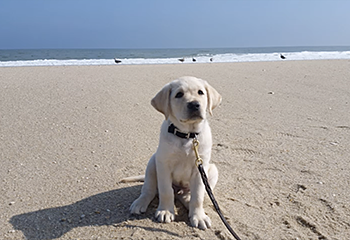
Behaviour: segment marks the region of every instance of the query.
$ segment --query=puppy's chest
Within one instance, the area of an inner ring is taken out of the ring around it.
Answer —
[[[193,149],[192,144],[189,146],[185,146],[182,148],[178,148],[174,149],[174,150],[169,160],[168,160],[172,166],[172,174],[173,182],[180,185],[186,185],[190,180],[192,176],[193,172],[197,170],[195,165],[196,157]]]
[[[180,156],[174,157],[172,163],[173,167],[171,172],[173,183],[176,185],[187,188],[189,187],[189,183],[194,171],[196,170],[195,163],[195,159],[194,155],[190,154],[185,157],[181,158]]]
[[[178,149],[174,151],[171,155],[169,160],[168,161],[172,162],[170,163],[173,167],[174,171],[179,170],[179,171],[187,169],[192,169],[195,165],[195,160],[196,160],[194,151],[190,148],[186,148],[188,149]]]
[[[157,154],[160,157],[156,160],[162,162],[168,166],[170,171],[171,177],[174,184],[185,188],[189,186],[189,183],[194,174],[198,171],[195,163],[196,161],[196,156],[194,151],[192,139],[184,140],[177,137],[171,137],[160,142]],[[204,139],[198,139],[201,143],[199,147],[199,153],[205,165],[209,162],[210,156],[210,143]]]

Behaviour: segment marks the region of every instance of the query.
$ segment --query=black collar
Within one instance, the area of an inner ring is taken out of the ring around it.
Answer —
[[[168,127],[168,132],[173,134],[181,138],[187,139],[191,138],[195,138],[199,133],[184,133],[180,132],[178,128],[172,124]]]

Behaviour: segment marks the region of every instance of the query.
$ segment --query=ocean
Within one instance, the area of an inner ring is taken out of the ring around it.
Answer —
[[[33,66],[55,66],[78,65],[96,65],[151,64],[186,64],[217,62],[241,62],[264,61],[312,60],[327,59],[350,59],[350,46],[342,46],[336,47],[274,47],[252,48],[212,48],[190,49],[48,49],[0,50],[0,67]],[[115,59],[121,61],[116,64]],[[281,54],[286,58],[281,59]],[[183,61],[178,60],[183,58]]]

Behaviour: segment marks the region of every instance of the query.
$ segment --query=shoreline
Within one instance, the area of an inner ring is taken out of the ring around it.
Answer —
[[[306,239],[311,238],[338,239],[349,239],[350,208],[349,203],[350,168],[348,162],[350,155],[350,137],[349,92],[350,60],[279,60],[281,61],[217,63],[139,65],[0,67],[0,154],[2,162],[0,200],[4,204],[0,212],[0,239],[50,239],[93,238],[110,239],[114,238],[151,239],[230,239],[229,234],[213,209],[207,196],[203,207],[212,220],[212,228],[204,231],[190,227],[186,210],[177,202],[176,207],[177,214],[175,222],[161,225],[154,220],[157,198],[152,202],[145,214],[137,217],[129,215],[128,207],[140,194],[141,183],[125,184],[117,183],[124,177],[143,174],[148,160],[157,148],[159,129],[164,117],[151,107],[150,100],[166,83],[181,76],[189,75],[205,79],[223,96],[222,103],[209,119],[213,135],[212,161],[219,169],[219,179],[214,194],[224,214],[228,218],[232,227],[242,239]]]
[[[302,59],[298,60],[284,59],[273,60],[259,61],[253,61],[219,62],[188,62],[180,63],[182,62],[176,63],[145,63],[123,64],[102,64],[84,65],[86,64],[78,65],[42,65],[36,65],[14,66],[0,66],[0,69],[12,68],[43,67],[99,67],[117,67],[140,66],[175,66],[173,67],[184,65],[196,66],[197,65],[205,65],[228,64],[228,65],[235,64],[243,64],[266,63],[293,62],[302,62],[325,61],[350,61],[350,57],[349,59]],[[106,59],[114,62],[114,60]],[[32,60],[27,60],[30,61]]]
[[[0,50],[4,54],[0,54],[0,67],[23,66],[53,66],[106,65],[118,65],[169,64],[204,63],[208,63],[212,62],[221,63],[273,61],[304,60],[331,60],[350,59],[350,47],[343,46],[333,47],[286,47],[240,48],[227,48],[219,49],[215,48],[199,49],[132,49],[65,49],[29,50]],[[11,56],[15,56],[14,60]]]

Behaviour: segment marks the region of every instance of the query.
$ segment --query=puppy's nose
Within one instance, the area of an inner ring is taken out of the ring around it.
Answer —
[[[200,105],[199,102],[195,101],[191,102],[190,101],[187,105],[187,108],[192,111],[198,111],[200,109]]]

